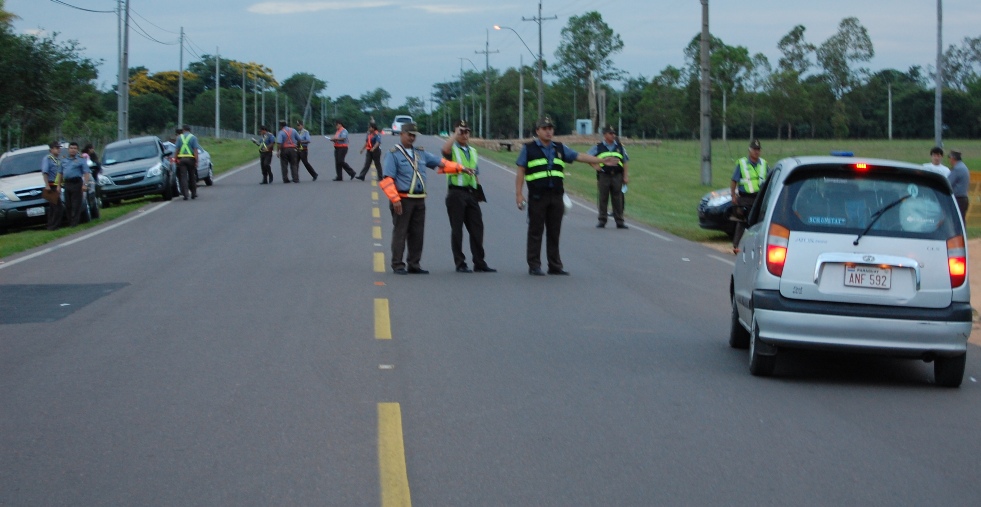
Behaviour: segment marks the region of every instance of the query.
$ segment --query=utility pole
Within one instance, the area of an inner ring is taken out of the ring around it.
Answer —
[[[523,72],[523,55],[519,55],[519,108],[518,131],[518,137],[519,139],[523,138],[524,116],[524,101]]]
[[[700,54],[701,78],[701,181],[702,185],[711,185],[712,180],[711,165],[711,111],[710,92],[711,88],[709,51],[710,47],[709,14],[708,0],[701,0],[702,8],[702,24]]]
[[[128,38],[129,31],[128,27],[129,23],[129,0],[120,0],[119,7],[120,37],[120,64],[117,88],[118,95],[117,108],[117,139],[122,140],[128,138],[128,123],[129,117],[128,112],[129,96],[128,54],[129,36]],[[125,7],[122,6],[125,1]]]
[[[618,136],[623,136],[622,129],[622,90],[618,95],[618,125],[617,132]]]
[[[242,131],[243,137],[247,135],[246,126],[246,90],[247,86],[246,69],[243,63],[242,72]]]
[[[544,117],[544,105],[543,72],[543,55],[542,32],[542,21],[559,19],[554,15],[548,18],[542,18],[542,4],[539,0],[538,9],[538,16],[530,18],[521,17],[523,21],[534,21],[538,23],[539,41],[538,64],[538,119]]]
[[[254,125],[253,134],[257,133],[259,124],[258,123],[259,119],[258,110],[258,73],[254,74],[253,87],[253,113]]]
[[[475,51],[475,54],[485,54],[485,92],[486,114],[486,138],[491,138],[490,116],[491,116],[489,85],[489,54],[494,53],[499,53],[499,50],[491,51],[489,49],[489,29],[486,29],[486,36],[485,51]]]
[[[220,138],[220,70],[220,48],[216,47],[216,51],[215,86],[215,137],[216,139]]]
[[[891,82],[888,85],[888,139],[892,141],[893,114],[892,101],[892,97]]]
[[[464,114],[463,91],[463,67],[462,62],[467,58],[460,57],[459,60],[460,60],[459,89],[460,116],[461,121],[465,118]]]
[[[180,127],[183,125],[183,111],[184,79],[183,81],[184,73],[183,61],[184,39],[184,35],[183,26],[180,29],[180,46],[179,69],[178,115],[177,126]]]
[[[935,112],[934,116],[935,130],[935,146],[942,147],[942,97],[943,75],[943,59],[942,36],[942,0],[937,0],[937,50],[936,65],[935,88]]]

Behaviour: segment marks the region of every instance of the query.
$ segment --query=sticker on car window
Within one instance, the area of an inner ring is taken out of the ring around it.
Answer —
[[[807,223],[813,225],[843,225],[846,223],[846,219],[842,217],[820,216],[808,216],[807,219]]]

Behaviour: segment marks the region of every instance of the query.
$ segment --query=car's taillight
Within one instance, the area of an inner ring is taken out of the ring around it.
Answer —
[[[965,241],[963,236],[959,235],[947,239],[947,247],[948,265],[951,288],[956,288],[962,286],[965,282],[967,271],[967,267]]]
[[[775,276],[781,277],[785,264],[790,233],[789,229],[779,224],[774,223],[770,225],[768,233],[766,251],[766,263],[768,271]]]

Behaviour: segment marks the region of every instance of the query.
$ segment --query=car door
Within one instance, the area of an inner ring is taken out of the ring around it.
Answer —
[[[759,272],[763,265],[764,242],[766,235],[766,224],[769,216],[768,212],[773,196],[779,193],[779,185],[772,182],[779,181],[780,169],[779,164],[770,174],[767,179],[761,187],[759,195],[747,218],[747,227],[740,243],[740,251],[737,255],[734,268],[733,283],[734,294],[741,320],[747,323],[751,322],[751,303],[752,295]]]

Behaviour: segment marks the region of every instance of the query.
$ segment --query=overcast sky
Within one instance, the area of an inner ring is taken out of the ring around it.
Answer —
[[[433,83],[455,80],[461,66],[485,68],[484,45],[490,42],[490,66],[500,69],[518,66],[520,57],[529,65],[538,49],[538,24],[527,19],[538,15],[537,0],[411,0],[398,2],[386,0],[317,1],[203,0],[130,0],[134,26],[130,37],[129,66],[144,66],[154,73],[179,68],[178,34],[182,26],[190,42],[184,65],[205,53],[242,61],[254,61],[270,67],[280,82],[296,72],[308,72],[328,82],[326,96],[359,95],[380,86],[392,95],[391,107],[400,106],[409,95],[428,99]],[[936,0],[741,0],[709,1],[711,32],[728,44],[746,46],[752,54],[762,52],[776,65],[778,40],[797,24],[805,25],[807,41],[818,45],[833,34],[842,18],[854,16],[867,28],[877,54],[869,66],[872,70],[892,68],[904,71],[915,64],[925,68],[936,62]],[[543,21],[543,55],[552,62],[562,29],[571,16],[599,9],[605,22],[623,38],[624,50],[613,61],[632,76],[653,77],[668,65],[684,66],[683,47],[701,28],[701,3],[697,0],[566,0],[543,0],[542,16],[559,18]],[[59,32],[59,40],[76,39],[88,57],[101,62],[99,84],[105,89],[115,84],[118,58],[116,14],[82,12],[65,4],[92,10],[114,10],[118,0],[6,0],[6,9],[21,18],[13,24],[18,32]],[[981,9],[977,0],[947,0],[943,2],[944,47],[981,35]],[[513,31],[492,29],[495,24],[512,27],[532,50],[528,51]],[[160,44],[139,34],[141,29]]]

